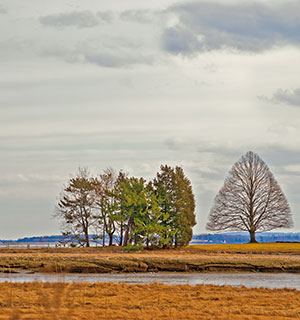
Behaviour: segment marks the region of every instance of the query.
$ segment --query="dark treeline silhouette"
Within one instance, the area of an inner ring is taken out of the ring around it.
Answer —
[[[61,220],[63,235],[68,239],[83,246],[89,247],[91,240],[90,234],[93,234],[92,240],[105,246],[107,238],[109,246],[116,244],[120,246],[142,245],[148,247],[156,247],[165,248],[173,246],[186,246],[192,238],[192,227],[196,224],[195,217],[195,202],[190,181],[185,175],[183,169],[177,166],[173,168],[163,164],[153,181],[148,182],[143,178],[130,177],[122,171],[116,172],[110,168],[106,169],[103,173],[97,176],[91,176],[86,168],[80,168],[77,174],[68,181],[60,196],[54,216]]]
[[[249,242],[250,238],[249,233],[245,232],[233,232],[229,233],[207,234],[201,234],[193,235],[192,239],[189,244],[212,244],[225,243],[229,244],[240,243],[244,243]],[[300,233],[291,233],[269,232],[264,232],[260,233],[256,233],[256,240],[263,243],[268,242],[300,242]],[[62,235],[53,235],[51,236],[40,236],[28,237],[20,238],[15,240],[1,239],[0,243],[44,243],[58,243],[62,245],[66,243],[66,245],[68,240]],[[90,238],[91,242],[96,235],[91,233]],[[114,238],[117,244],[119,242],[119,238],[117,235]],[[106,243],[110,239],[106,236]],[[72,240],[72,237],[69,238]]]
[[[220,244],[224,243],[229,244],[238,244],[247,243],[250,241],[250,237],[249,233],[245,232],[234,232],[230,233],[208,234],[202,234],[194,235],[190,244]],[[256,240],[261,243],[276,242],[300,242],[300,233],[294,233],[266,232],[256,233]]]

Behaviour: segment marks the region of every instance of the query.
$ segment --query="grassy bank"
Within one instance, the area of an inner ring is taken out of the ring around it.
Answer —
[[[71,248],[49,249],[18,249],[8,250],[4,249],[0,250],[0,271],[3,272],[74,272],[78,273],[87,272],[95,273],[118,272],[153,272],[166,271],[189,272],[228,272],[232,271],[249,272],[295,272],[300,273],[300,244],[246,244],[243,245],[191,246],[186,248],[175,250],[161,250],[145,251],[134,253],[126,253],[119,247],[107,248]]]
[[[258,289],[236,288],[227,286],[221,287],[209,285],[200,285],[194,286],[184,285],[170,286],[156,283],[145,285],[132,285],[109,283],[100,283],[96,284],[80,283],[71,284],[61,283],[26,283],[22,284],[4,283],[0,285],[0,319],[7,320],[28,319],[59,320],[86,319],[90,320],[99,319],[220,319],[255,319],[259,320],[272,319],[300,319],[300,291],[284,289],[272,290],[262,288]]]
[[[235,253],[249,253],[253,254],[257,253],[270,254],[281,254],[285,253],[292,254],[300,254],[300,243],[248,243],[244,244],[227,244],[205,245],[194,245],[188,246],[185,250],[189,252],[214,252]]]

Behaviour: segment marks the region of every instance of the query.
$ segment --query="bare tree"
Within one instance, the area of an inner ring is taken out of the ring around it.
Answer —
[[[248,231],[250,235],[250,242],[256,242],[255,233],[259,231],[268,231],[279,228],[288,228],[293,226],[290,208],[284,194],[268,167],[258,155],[249,151],[237,162],[233,166],[221,189],[215,199],[214,204],[209,214],[209,219],[207,225],[207,229],[211,231],[220,231],[224,230],[237,231]]]
[[[71,178],[68,184],[64,189],[60,196],[58,204],[56,208],[56,212],[54,216],[60,218],[62,221],[62,226],[63,234],[75,239],[81,245],[88,247],[90,246],[89,235],[89,230],[94,222],[94,214],[93,210],[95,202],[94,180],[90,177],[87,168],[79,168],[78,174],[73,178]]]

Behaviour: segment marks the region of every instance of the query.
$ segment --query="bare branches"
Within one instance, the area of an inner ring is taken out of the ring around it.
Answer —
[[[255,232],[260,231],[269,231],[273,229],[283,227],[288,228],[293,226],[290,209],[287,201],[280,187],[267,166],[261,158],[253,152],[249,151],[237,162],[233,166],[221,189],[217,195],[213,206],[209,215],[209,220],[207,224],[207,229],[213,231],[229,230],[234,231],[248,231],[250,234],[250,241],[255,243]]]
[[[64,189],[62,193],[56,209],[56,216],[63,220],[63,227],[65,235],[71,235],[82,245],[89,247],[89,230],[93,222],[93,210],[96,196],[93,179],[90,178],[86,168],[79,168],[78,174],[70,179],[69,184]]]

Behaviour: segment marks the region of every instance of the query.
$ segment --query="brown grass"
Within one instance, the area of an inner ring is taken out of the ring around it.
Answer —
[[[95,284],[81,283],[68,284],[64,283],[2,283],[0,287],[0,320],[24,319],[65,320],[80,319],[84,320],[109,319],[230,319],[300,319],[300,291],[287,289],[270,290],[262,288],[258,289],[236,288],[228,286],[221,287],[209,285],[199,285],[195,286],[183,285],[170,286],[156,283],[144,285],[133,285],[110,283],[99,283]]]

